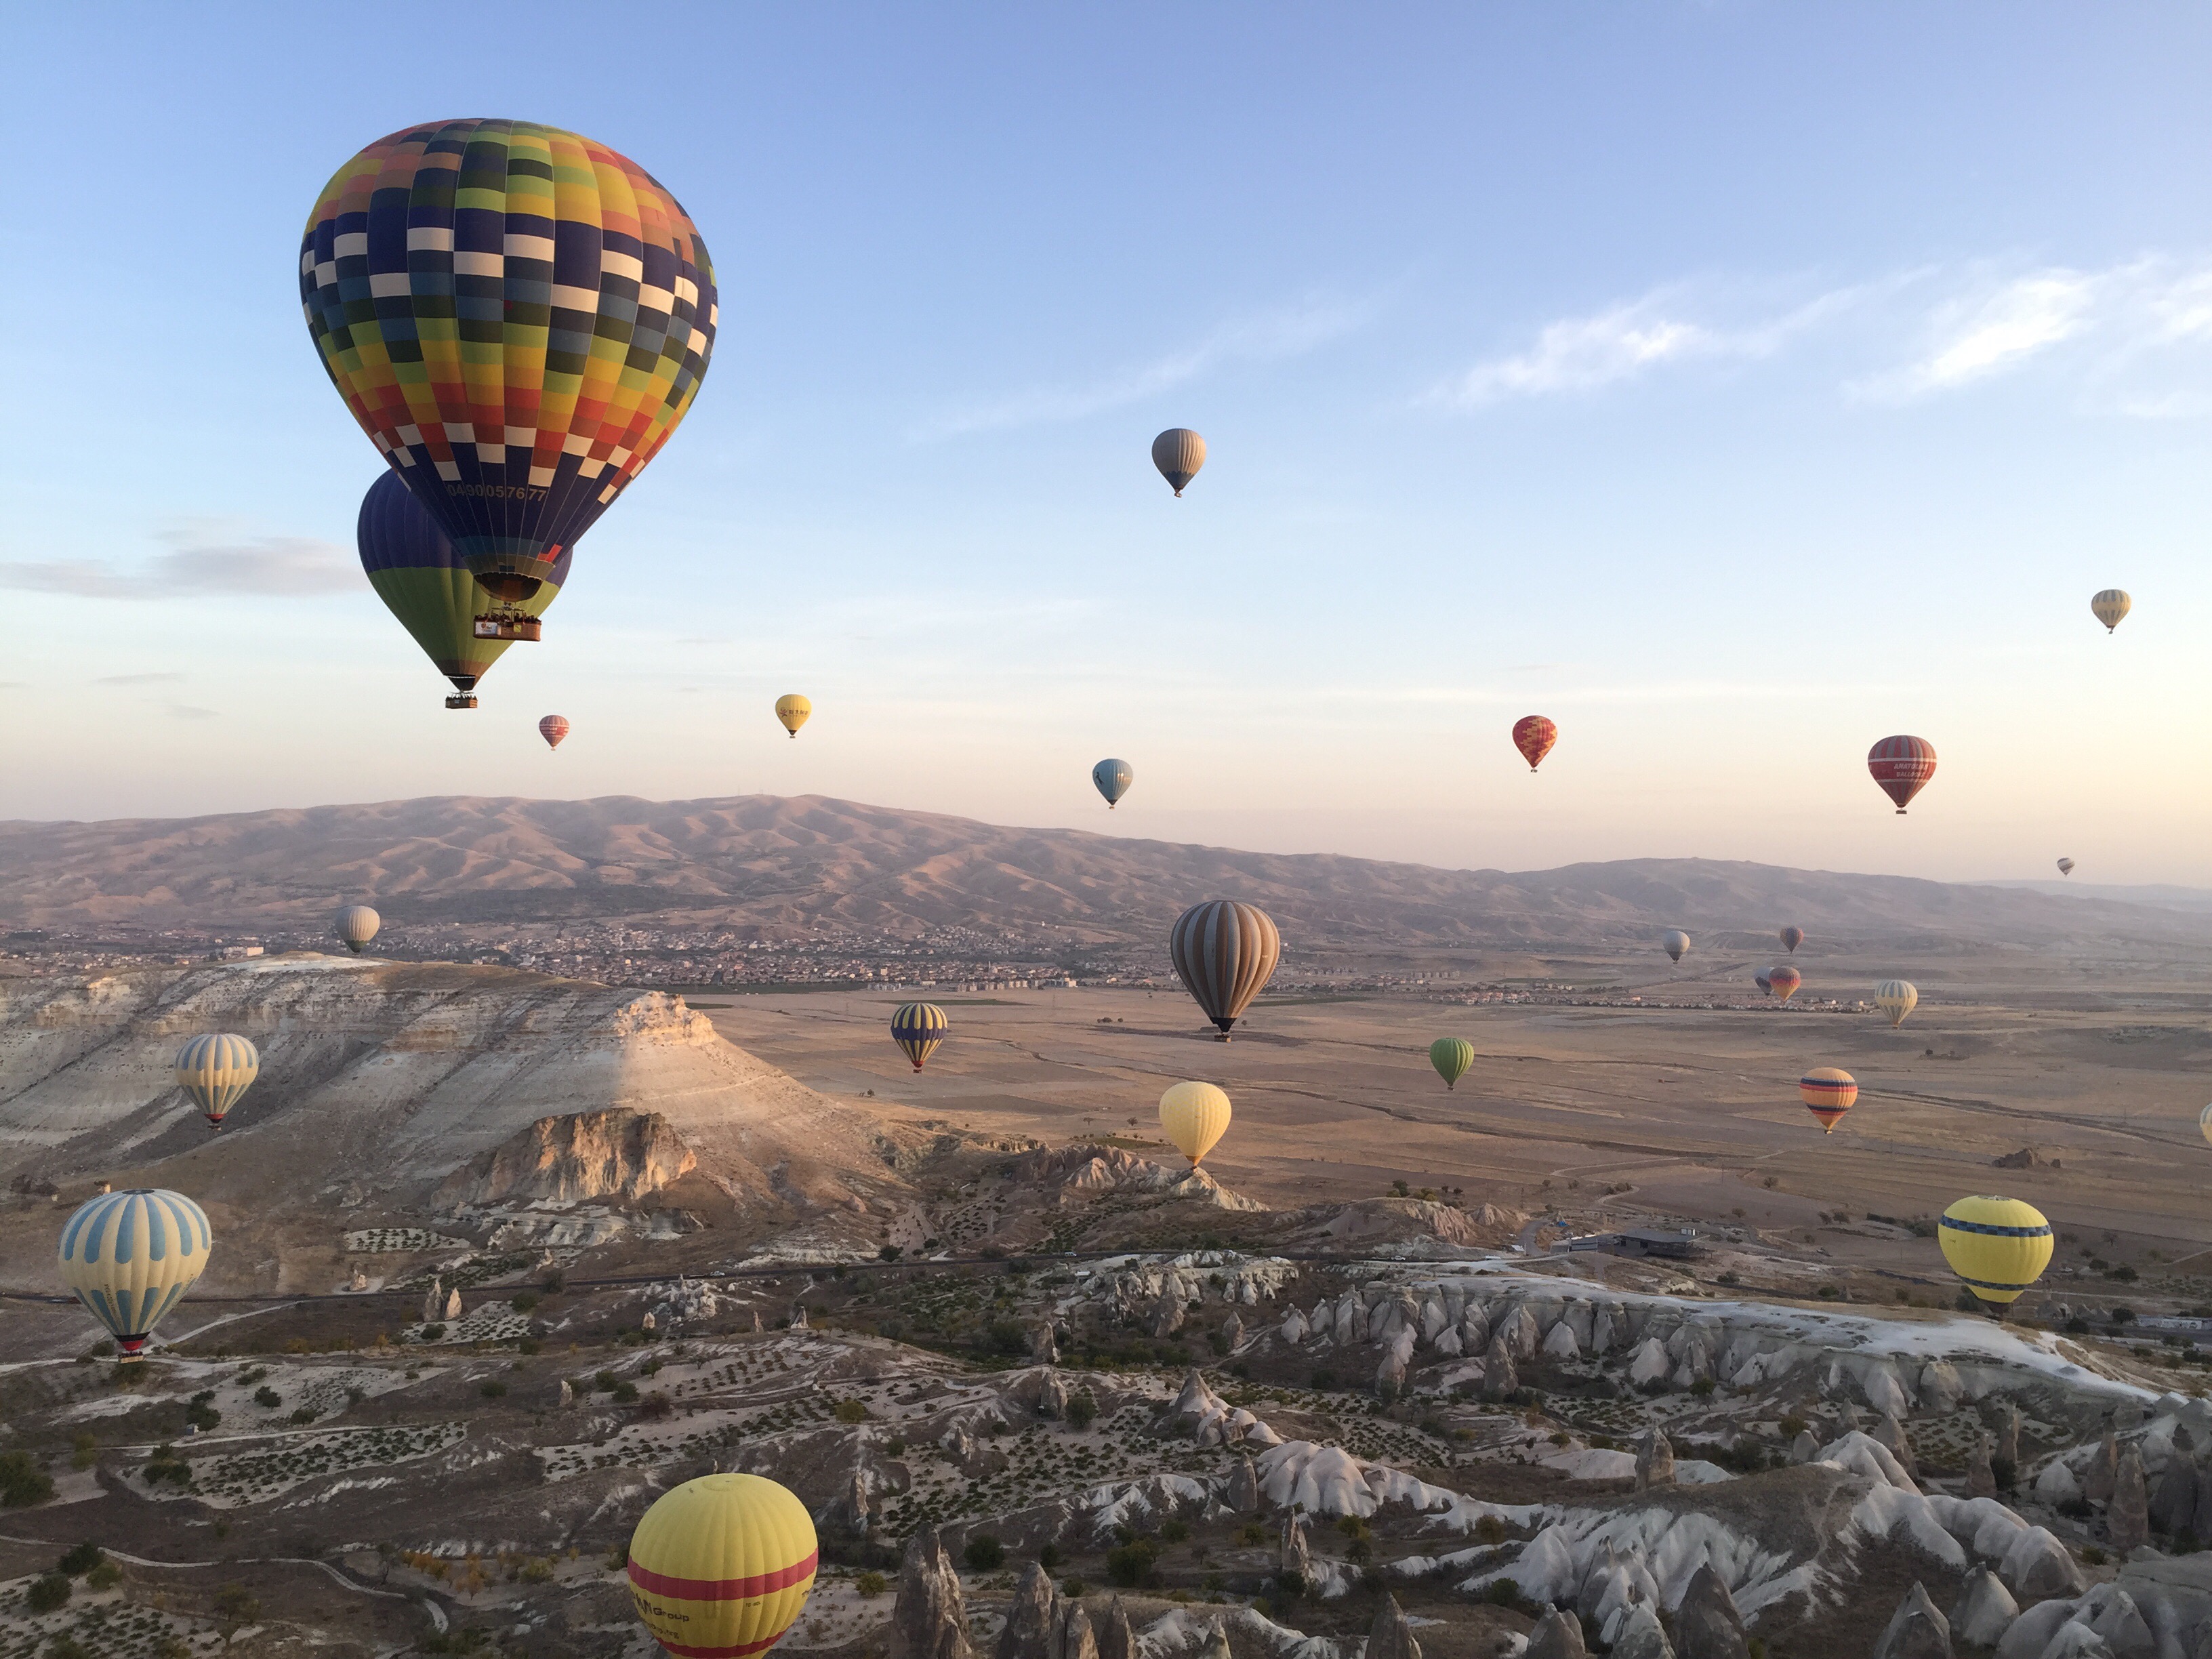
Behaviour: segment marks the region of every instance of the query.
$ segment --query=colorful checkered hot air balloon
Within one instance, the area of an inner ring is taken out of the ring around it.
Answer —
[[[173,1079],[199,1108],[211,1129],[219,1129],[226,1115],[258,1077],[259,1057],[254,1044],[243,1036],[221,1032],[194,1036],[183,1045],[173,1063]]]
[[[743,1474],[715,1474],[686,1481],[654,1501],[640,1521],[629,1546],[627,1571],[638,1616],[655,1639],[676,1659],[744,1659],[769,1650],[802,1613],[815,1581],[818,1558],[817,1534],[806,1508],[790,1490],[765,1478]]]
[[[211,1232],[205,1214],[194,1201],[176,1191],[135,1188],[96,1196],[78,1208],[63,1226],[58,1252],[58,1271],[63,1282],[115,1340],[124,1360],[137,1360],[156,1323],[201,1275],[211,1250]]]
[[[1793,968],[1784,965],[1769,969],[1766,973],[1769,994],[1785,1003],[1802,984],[1802,975]]]
[[[1802,1101],[1826,1133],[1832,1133],[1835,1125],[1856,1103],[1859,1088],[1851,1074],[1837,1067],[1825,1066],[1814,1069],[1802,1077],[1799,1085]]]
[[[1556,724],[1546,716],[1530,715],[1517,720],[1511,731],[1513,742],[1534,773],[1557,741],[1558,731]]]
[[[412,126],[375,141],[341,167],[323,189],[303,232],[298,272],[306,319],[324,365],[362,428],[450,539],[465,566],[501,605],[480,621],[495,630],[556,576],[558,562],[660,448],[690,406],[710,359],[718,316],[713,264],[694,225],[669,192],[635,163],[605,146],[561,129],[510,119],[459,119]]]
[[[1900,735],[1883,738],[1869,750],[1867,766],[1875,783],[1894,801],[1897,815],[1905,815],[1907,805],[1934,775],[1938,763],[1932,744],[1917,737]]]
[[[949,1032],[949,1021],[943,1009],[927,1002],[912,1002],[901,1005],[895,1012],[890,1023],[890,1034],[918,1073]]]

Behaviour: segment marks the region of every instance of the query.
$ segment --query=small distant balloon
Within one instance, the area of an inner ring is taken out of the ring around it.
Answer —
[[[1519,720],[1512,728],[1512,741],[1534,773],[1558,740],[1558,726],[1549,718],[1530,714]]]
[[[890,1023],[890,1034],[918,1073],[949,1032],[949,1020],[944,1011],[935,1005],[921,1001],[901,1005],[895,1012]]]
[[[1188,1081],[1172,1086],[1162,1095],[1159,1108],[1160,1122],[1171,1142],[1189,1159],[1194,1169],[1221,1138],[1231,1121],[1230,1097],[1218,1087],[1205,1082]]]
[[[1787,926],[1780,930],[1779,939],[1792,954],[1804,940],[1805,933],[1802,928],[1795,926]]]
[[[2209,1143],[2212,1143],[2212,1105],[2208,1105],[2200,1114],[2199,1125],[2201,1133]]]
[[[571,723],[564,717],[556,714],[549,714],[541,718],[538,725],[538,731],[550,749],[556,749],[571,731]]]
[[[353,905],[342,909],[335,920],[337,935],[352,953],[359,954],[380,930],[380,917],[378,912],[366,905]]]
[[[1818,1067],[1806,1073],[1800,1080],[1801,1099],[1826,1133],[1832,1133],[1836,1124],[1856,1103],[1859,1087],[1850,1073],[1835,1067]]]
[[[710,1474],[682,1483],[656,1500],[640,1520],[629,1546],[627,1573],[639,1620],[668,1653],[682,1659],[736,1659],[769,1650],[804,1612],[817,1576],[819,1545],[806,1506],[789,1489],[763,1477],[735,1473]]]
[[[1155,465],[1170,484],[1177,498],[1202,467],[1206,457],[1206,442],[1200,434],[1190,428],[1173,428],[1161,433],[1154,439],[1151,451]]]
[[[173,1079],[199,1108],[211,1129],[219,1129],[226,1115],[258,1077],[259,1060],[257,1048],[247,1038],[232,1034],[211,1033],[193,1036],[182,1046],[173,1063]]]
[[[1127,761],[1108,757],[1097,763],[1091,770],[1091,777],[1095,785],[1111,811],[1129,789],[1133,781],[1133,769]]]
[[[2055,1248],[2051,1227],[2044,1214],[2022,1200],[1991,1195],[1976,1195],[1959,1200],[1944,1212],[1938,1226],[1939,1243],[1948,1264],[1978,1300],[2000,1310],[2029,1289],[2048,1265]]]
[[[2075,866],[2075,860],[2069,857],[2063,857],[2057,860],[2057,866],[2063,877],[2069,877],[2072,871]]]
[[[1917,1006],[1918,999],[1916,987],[1911,982],[1899,979],[1889,979],[1880,982],[1875,988],[1875,1002],[1889,1017],[1893,1029],[1899,1026]]]
[[[811,703],[804,695],[793,693],[779,696],[775,705],[775,716],[793,739],[797,737],[799,729],[811,715]]]
[[[2115,630],[2119,621],[2124,619],[2131,609],[2131,598],[2125,591],[2116,588],[2110,588],[2098,592],[2092,599],[2091,606],[2095,618],[2107,627],[2108,634]]]
[[[1784,1003],[1799,988],[1802,981],[1800,974],[1793,968],[1785,965],[1771,968],[1767,973],[1769,994]]]
[[[1869,770],[1875,781],[1894,803],[1898,815],[1905,815],[1907,805],[1935,775],[1938,760],[1932,744],[1917,737],[1899,735],[1883,738],[1870,749],[1868,759]]]
[[[191,1198],[167,1189],[135,1188],[96,1196],[74,1212],[62,1229],[58,1262],[60,1279],[114,1340],[124,1361],[137,1360],[155,1326],[202,1274],[211,1250],[211,1233],[205,1213]]]
[[[1445,1082],[1449,1092],[1452,1090],[1459,1078],[1465,1074],[1474,1062],[1474,1052],[1472,1044],[1462,1038],[1439,1038],[1431,1044],[1429,1054],[1432,1066]]]
[[[1762,969],[1755,972],[1754,978],[1755,986],[1762,994],[1771,994],[1771,986],[1769,970]]]
[[[1662,947],[1672,961],[1678,963],[1691,948],[1692,942],[1689,934],[1678,929],[1668,933],[1662,938]]]

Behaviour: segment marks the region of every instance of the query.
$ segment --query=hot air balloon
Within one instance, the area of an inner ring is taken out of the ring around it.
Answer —
[[[1662,942],[1662,947],[1672,961],[1678,963],[1691,947],[1692,942],[1689,934],[1680,930],[1673,930],[1663,935]]]
[[[1856,1103],[1859,1088],[1850,1073],[1836,1067],[1825,1066],[1814,1069],[1800,1079],[1801,1099],[1826,1133],[1832,1133],[1835,1125]]]
[[[324,365],[360,426],[452,541],[464,564],[497,603],[479,622],[500,633],[556,574],[559,561],[660,448],[690,406],[710,358],[718,313],[713,265],[693,224],[664,187],[625,156],[571,132],[519,120],[461,119],[410,127],[376,141],[341,167],[323,189],[303,234],[299,270],[305,318]]]
[[[628,1575],[639,1617],[653,1637],[676,1659],[739,1659],[767,1650],[799,1619],[809,1598],[817,1568],[817,1538],[807,1509],[795,1495],[777,1482],[745,1474],[715,1474],[688,1480],[664,1494],[647,1509],[629,1540]]]
[[[1769,971],[1765,969],[1755,971],[1754,981],[1756,988],[1764,994],[1771,994],[1771,986]]]
[[[1256,907],[1234,901],[1212,899],[1188,908],[1174,923],[1169,941],[1172,963],[1188,989],[1226,1042],[1234,1024],[1272,975],[1280,955],[1280,937],[1272,920]]]
[[[1780,930],[1779,939],[1792,954],[1806,938],[1803,930],[1795,926],[1787,926]]]
[[[1886,738],[1871,747],[1867,765],[1875,782],[1894,801],[1897,815],[1905,815],[1908,804],[1934,775],[1937,765],[1936,751],[1926,740],[1915,737],[1900,735]]]
[[[1784,965],[1771,968],[1767,971],[1769,994],[1785,1003],[1802,984],[1802,975],[1793,968]]]
[[[189,1039],[177,1054],[173,1067],[174,1079],[201,1109],[211,1129],[219,1129],[225,1116],[258,1076],[259,1059],[256,1047],[246,1037],[228,1034],[204,1034]]]
[[[380,917],[378,912],[365,904],[345,907],[338,913],[334,924],[337,935],[353,954],[359,954],[380,930]]]
[[[1916,987],[1911,982],[1899,979],[1890,979],[1879,982],[1875,992],[1877,1006],[1888,1014],[1893,1029],[1901,1024],[1903,1021],[1916,1007],[1918,999]]]
[[[1446,1083],[1448,1092],[1451,1091],[1458,1079],[1469,1069],[1474,1058],[1474,1051],[1470,1042],[1457,1038],[1439,1038],[1430,1045],[1429,1054],[1432,1066]]]
[[[2069,857],[2062,857],[2056,863],[2063,877],[2070,877],[2071,870],[2075,867],[2075,861]]]
[[[2109,634],[2116,629],[2118,622],[2125,617],[2131,609],[2131,598],[2126,592],[2115,588],[2100,591],[2092,597],[2091,606],[2096,619],[2106,626]]]
[[[572,730],[571,724],[566,718],[556,714],[549,714],[541,718],[538,725],[538,731],[550,749],[556,750]]]
[[[1997,1310],[2010,1304],[2032,1285],[2047,1266],[2054,1249],[2052,1229],[2043,1213],[2020,1200],[1979,1194],[1960,1199],[1946,1210],[1939,1221],[1938,1238],[1947,1263],[1980,1301]]]
[[[1161,1097],[1158,1116],[1170,1139],[1196,1167],[1223,1135],[1231,1122],[1231,1109],[1229,1097],[1220,1088],[1205,1082],[1184,1081],[1170,1087]]]
[[[1516,721],[1512,730],[1513,743],[1528,763],[1533,775],[1557,741],[1558,729],[1555,723],[1546,716],[1528,715]]]
[[[811,706],[810,700],[801,694],[791,693],[779,696],[775,705],[775,715],[794,740],[799,730],[811,716]]]
[[[476,708],[475,686],[515,639],[536,638],[537,622],[567,580],[571,550],[565,547],[532,595],[508,607],[488,634],[479,630],[476,618],[496,604],[466,568],[447,533],[413,496],[398,472],[387,471],[366,492],[357,520],[357,544],[362,566],[374,591],[457,691],[446,700],[448,708]]]
[[[2200,1132],[2209,1143],[2212,1143],[2212,1105],[2208,1105],[2200,1115],[2199,1123]]]
[[[79,1207],[63,1226],[58,1265],[62,1281],[114,1339],[124,1360],[137,1360],[155,1324],[202,1274],[211,1250],[211,1233],[206,1216],[194,1201],[173,1190],[134,1188],[97,1196]]]
[[[1133,781],[1133,772],[1128,762],[1115,758],[1109,758],[1099,761],[1091,770],[1092,781],[1111,810],[1128,790]]]
[[[949,1021],[943,1009],[927,1002],[912,1002],[901,1005],[894,1012],[890,1024],[890,1034],[918,1073],[949,1033]]]
[[[1151,451],[1155,465],[1170,483],[1178,499],[1185,488],[1204,465],[1206,454],[1206,442],[1198,432],[1184,428],[1173,428],[1161,433],[1154,439]]]

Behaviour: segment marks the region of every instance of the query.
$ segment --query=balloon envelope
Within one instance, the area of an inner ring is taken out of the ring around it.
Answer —
[[[775,705],[775,717],[794,739],[799,729],[811,715],[811,701],[803,695],[793,693],[780,696]]]
[[[897,1007],[890,1021],[890,1035],[909,1060],[915,1072],[921,1072],[927,1060],[949,1034],[949,1020],[942,1008],[927,1002],[908,1002]]]
[[[1768,988],[1770,994],[1785,1003],[1801,985],[1802,978],[1797,970],[1787,966],[1779,966],[1767,969]]]
[[[2126,592],[2115,588],[2100,591],[2094,596],[2091,604],[2094,616],[2112,632],[2131,609],[2131,598]]]
[[[1155,465],[1170,484],[1177,498],[1205,464],[1207,445],[1200,434],[1188,428],[1175,428],[1160,433],[1152,442],[1152,454]]]
[[[1474,1058],[1474,1051],[1470,1042],[1457,1038],[1439,1038],[1431,1044],[1429,1054],[1432,1066],[1446,1083],[1449,1091],[1469,1068]]]
[[[343,908],[337,916],[334,926],[337,937],[356,955],[375,937],[380,928],[380,917],[378,912],[367,905],[355,905]]]
[[[2212,1143],[2212,1105],[2208,1105],[2200,1115],[2199,1123],[2200,1132],[2209,1143]]]
[[[1869,754],[1868,767],[1874,781],[1893,800],[1898,815],[1905,815],[1908,804],[1934,775],[1937,763],[1936,750],[1925,739],[1900,734],[1884,738],[1873,746]]]
[[[58,1271],[63,1282],[114,1339],[125,1358],[137,1356],[155,1326],[202,1273],[211,1249],[211,1234],[205,1214],[192,1200],[167,1189],[135,1188],[100,1195],[78,1208],[64,1225],[58,1252]]]
[[[1188,1080],[1170,1087],[1161,1097],[1159,1113],[1162,1127],[1171,1142],[1196,1166],[1220,1139],[1229,1125],[1232,1113],[1228,1096],[1214,1085]]]
[[[1917,988],[1911,982],[1899,979],[1890,979],[1880,982],[1875,988],[1875,1003],[1888,1015],[1893,1029],[1899,1025],[1916,1006],[1918,1000]]]
[[[467,568],[506,599],[524,599],[660,448],[690,406],[710,358],[718,316],[713,264],[694,225],[669,192],[627,157],[570,131],[517,120],[460,119],[413,126],[378,139],[342,166],[324,187],[303,233],[298,276],[308,327],[325,368],[358,422],[453,542]]]
[[[2057,866],[2063,876],[2069,876],[2072,870],[2075,866],[2075,861],[2069,857],[2062,857],[2057,862]]]
[[[1127,793],[1133,781],[1133,769],[1127,762],[1116,758],[1106,758],[1094,764],[1091,774],[1094,785],[1104,798],[1111,810]]]
[[[1512,728],[1512,740],[1534,772],[1558,740],[1558,729],[1555,723],[1547,717],[1532,715],[1522,717]]]
[[[1186,909],[1170,929],[1170,957],[1180,979],[1224,1038],[1273,974],[1280,956],[1280,939],[1273,920],[1255,907],[1236,901],[1213,899]]]
[[[442,674],[462,693],[471,691],[513,641],[476,636],[476,618],[495,602],[464,565],[450,538],[410,492],[397,471],[387,471],[368,488],[357,516],[356,534],[361,562],[374,590]],[[567,580],[571,550],[565,548],[534,593],[511,607],[527,617],[541,617]]]
[[[541,718],[538,725],[538,731],[550,749],[556,749],[571,731],[571,723],[565,718],[556,714],[550,714]]]
[[[1691,947],[1692,942],[1686,933],[1680,930],[1668,932],[1662,938],[1662,947],[1672,960],[1678,963]]]
[[[1754,974],[1754,984],[1762,994],[1771,994],[1771,986],[1769,970],[1760,969]]]
[[[2041,1212],[2021,1200],[1996,1196],[1980,1195],[1963,1198],[1947,1208],[1939,1223],[1939,1241],[1947,1262],[1978,1299],[1999,1307],[2013,1302],[2039,1278],[2051,1257],[2055,1243],[2051,1225]]]
[[[1787,950],[1793,953],[1805,938],[1804,930],[1795,926],[1787,926],[1780,930],[1779,938]]]
[[[212,1129],[220,1127],[224,1117],[258,1076],[259,1060],[257,1048],[245,1037],[229,1034],[204,1034],[189,1039],[179,1050],[173,1065],[174,1079],[200,1109]]]
[[[1832,1133],[1836,1122],[1856,1103],[1859,1087],[1850,1073],[1835,1067],[1818,1067],[1806,1073],[1800,1080],[1801,1098],[1826,1133]]]
[[[678,1659],[738,1659],[766,1650],[801,1616],[819,1565],[817,1535],[806,1507],[787,1488],[765,1478],[743,1474],[715,1474],[686,1481],[662,1496],[645,1511],[629,1542],[628,1575],[638,1617],[658,1642]]]

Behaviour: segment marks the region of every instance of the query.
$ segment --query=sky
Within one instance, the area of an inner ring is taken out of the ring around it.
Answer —
[[[1486,868],[1686,855],[1960,878],[2040,878],[2063,853],[2098,881],[2212,884],[2208,444],[2212,442],[2212,11],[2178,6],[1766,4],[442,7],[434,40],[371,14],[276,7],[19,9],[5,70],[0,423],[0,818],[161,817],[451,793],[680,799],[805,792],[1012,823]],[[354,514],[380,462],[320,370],[297,304],[298,237],[324,179],[363,144],[408,124],[506,115],[577,130],[637,160],[681,199],[715,257],[722,324],[701,394],[666,447],[581,544],[540,644],[512,647],[465,714],[359,574]],[[1939,774],[1902,819],[1866,776],[1868,746],[1896,732],[1934,744]],[[1152,434],[1176,424],[1206,434],[1207,466],[1178,501],[1149,464]],[[1559,744],[1532,778],[1508,734],[1530,712],[1558,720]],[[1105,755],[1130,761],[1136,784],[1109,817],[1088,775]],[[2116,585],[2136,609],[2109,637],[2087,601]],[[817,712],[788,741],[770,705],[796,689]],[[557,754],[533,730],[551,711],[574,723]]]

